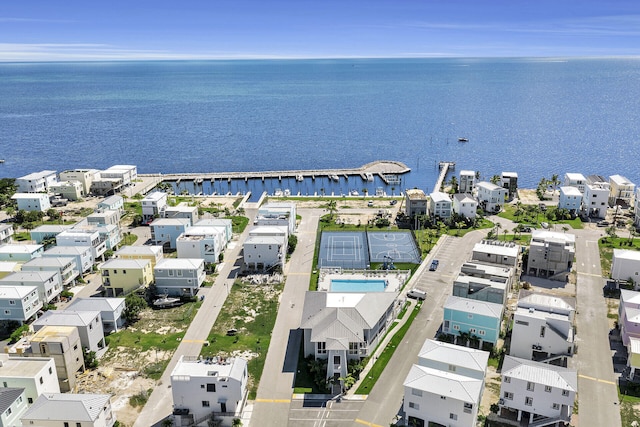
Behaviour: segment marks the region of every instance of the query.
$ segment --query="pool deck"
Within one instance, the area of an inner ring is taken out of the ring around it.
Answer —
[[[387,280],[388,284],[384,291],[389,292],[399,293],[403,286],[408,280],[410,276],[410,271],[406,270],[342,270],[332,269],[321,270],[318,282],[318,291],[330,292],[331,280]]]

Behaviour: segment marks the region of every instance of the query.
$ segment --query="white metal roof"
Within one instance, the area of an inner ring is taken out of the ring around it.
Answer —
[[[77,421],[84,421],[91,422],[95,421],[108,403],[111,395],[102,394],[43,393],[38,398],[25,413],[22,418],[29,420],[40,420],[50,422],[54,420]]]
[[[483,380],[460,375],[414,364],[411,368],[405,380],[403,385],[429,393],[470,403],[478,404],[483,387]]]
[[[501,318],[503,310],[503,305],[501,304],[494,303],[466,298],[459,297],[451,295],[447,299],[443,308],[481,315],[496,318]]]
[[[510,356],[505,356],[502,369],[503,375],[529,382],[535,383],[572,391],[577,391],[577,372],[573,370],[553,365],[517,358]]]
[[[418,354],[418,357],[444,363],[454,364],[454,365],[476,371],[486,372],[489,355],[489,352],[438,341],[427,339]]]

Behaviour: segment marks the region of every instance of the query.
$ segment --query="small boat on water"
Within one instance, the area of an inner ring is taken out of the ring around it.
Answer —
[[[276,189],[275,190],[273,195],[276,197],[280,197],[283,196],[283,192],[282,189],[278,188]]]
[[[291,194],[291,193],[290,189],[285,189],[283,194],[285,197],[289,197]]]
[[[365,172],[366,181],[371,182],[375,181],[374,180],[374,177],[372,173],[368,172],[366,174]]]
[[[167,297],[169,296],[165,294],[163,295],[159,295],[160,298],[156,299],[153,303],[153,306],[157,308],[166,308],[173,307],[177,306],[181,304],[181,302],[180,298],[171,297]]]
[[[351,196],[359,196],[359,192],[356,190],[352,190],[350,193]]]
[[[296,181],[301,182],[305,179],[304,178],[302,174],[298,174],[297,176],[296,174]]]
[[[339,181],[339,179],[338,175],[334,174],[330,174],[329,177],[330,180],[335,181]]]
[[[468,142],[469,140],[468,138],[464,137],[459,137],[458,140],[458,142]]]

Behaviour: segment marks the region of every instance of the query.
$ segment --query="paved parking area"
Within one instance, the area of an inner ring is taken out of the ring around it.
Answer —
[[[289,412],[288,426],[313,427],[342,427],[355,425],[357,416],[365,402],[363,401],[340,400],[342,401],[315,399],[301,399],[299,400],[292,400]]]

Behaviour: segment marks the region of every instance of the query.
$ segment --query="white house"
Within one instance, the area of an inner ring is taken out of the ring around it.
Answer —
[[[527,269],[529,274],[539,276],[560,280],[565,280],[572,267],[575,254],[575,235],[568,233],[561,233],[548,230],[533,230],[530,245]]]
[[[151,239],[154,245],[167,246],[172,249],[176,249],[176,241],[178,237],[186,231],[189,226],[189,220],[184,218],[160,218],[155,220],[150,224],[151,232]]]
[[[14,234],[13,224],[0,224],[0,244],[7,244],[12,243],[13,239],[12,237]]]
[[[45,170],[44,171],[36,172],[26,175],[22,177],[16,178],[15,183],[18,193],[47,193],[49,186],[57,182],[57,176],[55,171]]]
[[[114,195],[122,190],[123,184],[123,178],[110,178],[103,176],[103,172],[99,172],[94,178],[91,184],[91,193],[97,196],[105,196]]]
[[[136,166],[126,165],[114,165],[109,168],[104,170],[100,172],[101,179],[116,179],[121,181],[123,187],[127,187],[131,185],[134,180],[137,179],[137,170]]]
[[[438,425],[475,427],[477,419],[478,409],[482,397],[489,353],[487,352],[435,341],[427,340],[420,351],[417,364],[413,365],[404,382],[404,407],[406,425]]]
[[[472,261],[501,265],[512,267],[516,267],[518,263],[520,248],[519,246],[512,242],[505,242],[490,240],[483,240],[473,246]]]
[[[21,419],[24,426],[55,427],[65,426],[74,427],[112,427],[116,420],[111,407],[110,395],[105,394],[43,393],[25,413]]]
[[[587,216],[602,219],[606,217],[608,205],[608,200],[610,192],[610,187],[609,183],[598,182],[586,185],[582,205],[582,210]]]
[[[640,339],[640,292],[623,289],[620,290],[620,301],[618,315],[620,330],[620,334],[622,341],[625,346],[629,347],[630,343],[630,338]]]
[[[223,218],[204,218],[206,219],[201,219],[195,223],[195,226],[202,226],[217,227],[221,228],[224,232],[223,234],[225,239],[225,247],[231,240],[233,236],[232,220]]]
[[[38,310],[42,308],[43,304],[39,297],[38,289],[34,286],[0,286],[0,320],[13,320],[21,322],[26,322],[37,314]]]
[[[77,328],[79,333],[81,343],[84,348],[93,351],[98,351],[105,347],[104,331],[101,318],[99,311],[80,311],[58,310],[49,310],[32,323],[35,333],[46,326],[73,326]]]
[[[27,409],[27,405],[24,388],[5,387],[0,389],[0,426],[7,427],[20,426],[22,425],[20,419]]]
[[[609,205],[612,206],[620,205],[623,207],[628,207],[633,206],[633,198],[635,190],[635,184],[627,179],[626,177],[619,175],[613,175],[609,177],[610,188]]]
[[[477,211],[478,206],[478,202],[470,194],[466,193],[458,193],[453,195],[453,199],[452,208],[453,212],[468,219],[475,219]]]
[[[519,423],[524,413],[529,414],[529,426],[534,422],[544,420],[570,423],[577,390],[577,375],[576,371],[556,366],[513,357],[505,356],[502,368],[502,378],[500,393],[499,407],[504,411],[517,411],[517,419]]]
[[[27,262],[22,265],[22,271],[57,271],[60,275],[61,282],[63,287],[71,286],[80,273],[77,267],[76,259],[72,257],[46,257],[42,256],[33,259]]]
[[[489,278],[469,276],[460,273],[454,280],[453,284],[452,295],[463,298],[489,302],[502,305],[505,304],[509,291],[507,283],[503,281],[495,281]]]
[[[157,218],[163,217],[168,204],[168,197],[167,193],[156,191],[146,195],[142,200],[142,211],[143,221],[146,223],[150,223]]]
[[[59,177],[61,181],[72,181],[79,182],[85,195],[90,193],[91,189],[91,185],[95,177],[100,171],[96,169],[73,169],[60,172]]]
[[[233,358],[215,357],[193,359],[181,356],[171,374],[171,391],[173,399],[174,426],[190,425],[197,420],[216,419],[225,419],[231,425],[231,419],[240,415],[247,395],[247,382],[248,378],[247,361],[238,357]]]
[[[86,217],[86,223],[89,225],[98,227],[100,226],[113,225],[119,227],[120,223],[121,215],[119,210],[101,210],[103,211],[98,211],[91,214]]]
[[[100,232],[97,227],[88,227],[84,228],[74,228],[65,230],[56,236],[56,245],[59,247],[69,246],[80,247],[87,247],[91,249],[92,262],[96,262],[100,258],[101,258],[107,249],[107,245],[104,236],[101,236]]]
[[[459,179],[458,192],[461,193],[473,193],[475,185],[476,175],[475,171],[469,170],[461,170],[459,175]]]
[[[61,181],[49,186],[50,193],[55,194],[59,194],[65,199],[73,201],[76,201],[82,198],[86,193],[84,193],[82,183],[75,181]]]
[[[296,207],[295,203],[287,202],[273,202],[260,206],[257,216],[254,222],[254,225],[267,226],[287,226],[289,234],[295,233],[296,225]]]
[[[138,177],[137,166],[135,165],[126,165],[118,164],[112,166],[107,169],[106,170],[106,171],[110,171],[114,170],[119,171],[124,171],[128,173],[128,175],[130,182],[132,182],[136,181]]]
[[[636,251],[620,249],[613,249],[613,253],[611,269],[611,279],[625,281],[629,279],[632,279],[634,283],[640,284],[640,251]]]
[[[70,305],[66,309],[66,311],[87,312],[99,311],[103,326],[103,330],[107,333],[112,332],[117,332],[119,328],[123,327],[125,321],[122,315],[126,307],[125,298],[92,297],[90,298],[74,298]]]
[[[482,263],[471,261],[469,261],[462,264],[460,271],[460,276],[469,276],[488,279],[494,282],[505,283],[507,291],[511,289],[516,277],[516,269],[512,267],[502,266]]]
[[[429,196],[428,214],[434,218],[439,218],[445,220],[451,217],[452,202],[448,194],[441,192],[432,192]]]
[[[220,256],[225,246],[224,230],[220,227],[202,226],[197,226],[189,227],[180,235],[176,239],[176,247],[179,258],[201,258],[208,264],[217,264],[220,260]],[[181,220],[189,221],[187,218]]]
[[[113,195],[106,198],[99,202],[97,206],[97,210],[118,210],[120,211],[124,209],[124,200],[122,196],[117,195]]]
[[[45,251],[42,255],[44,257],[72,257],[75,259],[78,270],[81,275],[91,270],[93,263],[93,248],[90,246],[55,246]]]
[[[44,246],[40,244],[33,245],[31,244],[18,244],[14,243],[12,244],[7,244],[0,246],[0,261],[6,261],[27,262],[43,255],[44,251]]]
[[[59,296],[63,289],[61,277],[57,270],[33,271],[26,270],[17,272],[0,279],[0,286],[24,286],[31,287],[35,286],[38,290],[39,298],[45,305],[59,299]]]
[[[501,187],[490,182],[483,181],[476,184],[477,192],[477,198],[480,206],[486,213],[496,213],[501,210],[507,197],[507,189]]]
[[[269,269],[275,266],[283,266],[286,256],[288,245],[288,235],[287,228],[283,226],[258,226],[251,229],[248,236],[243,245],[244,267],[251,270],[262,270]]]
[[[567,186],[562,186],[559,190],[560,192],[558,208],[561,209],[565,209],[576,214],[581,211],[583,195],[577,187]]]
[[[300,329],[304,330],[304,356],[312,355],[317,359],[328,359],[327,378],[344,378],[347,374],[347,362],[352,359],[359,360],[368,356],[374,349],[386,331],[393,318],[394,310],[395,294],[388,292],[358,293],[342,293],[306,291]]]
[[[159,261],[153,269],[154,273],[156,287],[158,294],[166,294],[172,296],[194,296],[206,278],[203,259],[177,258],[166,258]]]
[[[587,184],[587,180],[583,174],[579,173],[565,173],[563,184],[565,186],[569,186],[576,187],[582,193],[584,193],[586,184]]]
[[[29,406],[36,400],[38,396],[44,393],[59,393],[60,391],[55,363],[53,359],[48,357],[23,357],[16,355],[11,355],[4,353],[0,353],[0,382],[4,386],[21,388],[25,388],[25,397]]]
[[[559,297],[521,291],[516,310],[513,316],[514,320],[509,355],[516,357],[532,360],[541,361],[558,356],[564,360],[573,355],[575,340],[573,324],[575,312],[575,308],[570,303]]]
[[[51,208],[50,200],[48,194],[44,193],[16,193],[10,198],[18,203],[17,204],[18,210],[33,211],[37,211],[44,212]]]
[[[164,218],[184,218],[189,219],[190,225],[194,225],[199,219],[198,210],[198,206],[190,206],[188,203],[184,202],[174,206],[167,206],[164,211]]]

